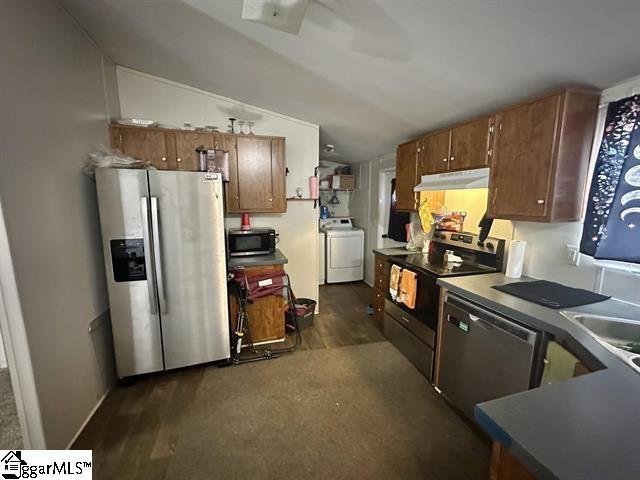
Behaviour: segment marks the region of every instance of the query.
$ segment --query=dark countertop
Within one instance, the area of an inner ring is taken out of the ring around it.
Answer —
[[[492,438],[501,442],[540,479],[581,480],[610,480],[640,478],[640,456],[637,449],[640,444],[640,375],[598,342],[582,327],[567,319],[556,310],[526,301],[491,288],[495,285],[518,281],[506,277],[501,273],[438,279],[438,284],[466,298],[537,329],[551,333],[559,343],[563,344],[589,366],[598,371],[562,382],[479,404],[475,412],[477,422]],[[572,311],[635,319],[640,320],[640,307],[611,299],[604,302],[567,309]]]
[[[240,267],[254,267],[272,265],[288,264],[288,260],[278,248],[274,255],[259,255],[243,257],[232,257],[228,259],[227,267],[230,269]]]
[[[420,253],[420,250],[410,251],[403,247],[392,247],[394,248],[372,249],[375,254],[386,256],[397,256],[408,255],[416,253]]]

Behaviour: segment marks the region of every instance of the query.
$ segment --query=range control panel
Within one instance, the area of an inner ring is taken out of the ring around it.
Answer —
[[[484,242],[480,242],[478,235],[467,233],[461,233],[445,231],[435,231],[433,234],[433,241],[451,245],[459,245],[466,248],[478,251],[482,251],[490,253],[496,253],[501,254],[504,249],[505,240],[488,237]]]

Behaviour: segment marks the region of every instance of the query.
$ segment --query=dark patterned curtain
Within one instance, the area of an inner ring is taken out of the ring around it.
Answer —
[[[640,262],[640,95],[636,95],[610,104],[608,108],[604,132],[595,167],[584,223],[580,251],[597,259],[615,260],[636,263]]]

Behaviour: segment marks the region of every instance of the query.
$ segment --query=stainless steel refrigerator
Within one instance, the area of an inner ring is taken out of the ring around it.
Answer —
[[[215,173],[100,168],[95,171],[117,370],[119,378],[145,373],[171,369],[229,358],[230,354],[223,205],[222,175]]]

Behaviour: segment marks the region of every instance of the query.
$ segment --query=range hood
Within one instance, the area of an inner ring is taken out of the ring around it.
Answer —
[[[425,175],[421,176],[421,183],[414,188],[414,192],[438,190],[447,190],[468,189],[487,188],[489,184],[489,168],[477,169],[443,173],[439,174]]]

